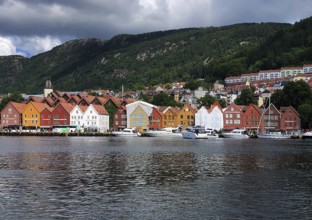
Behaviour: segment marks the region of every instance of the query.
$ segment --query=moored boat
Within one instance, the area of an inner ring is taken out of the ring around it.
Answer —
[[[113,130],[112,135],[117,136],[139,136],[140,134],[136,129],[130,128],[125,128],[119,131],[114,131]]]
[[[212,131],[210,130],[212,129],[207,129],[203,127],[197,126],[190,126],[181,132],[182,137],[188,139],[203,139],[214,138],[218,137],[218,135]]]
[[[308,131],[308,132],[303,133],[301,137],[303,138],[301,139],[312,139],[312,131]]]
[[[257,134],[257,137],[260,138],[275,139],[290,139],[291,137],[292,136],[287,134],[280,132],[282,131],[269,131],[265,133],[261,133]]]
[[[249,136],[246,131],[245,129],[235,129],[230,132],[226,132],[222,133],[222,136],[225,138],[233,138],[242,139],[249,138]]]
[[[151,137],[155,137],[172,136],[181,137],[181,128],[179,127],[174,128],[170,127],[171,128],[163,128],[159,130],[150,130],[145,132],[144,135],[145,136]]]

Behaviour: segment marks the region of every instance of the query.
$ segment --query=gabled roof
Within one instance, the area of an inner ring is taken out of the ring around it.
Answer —
[[[32,101],[32,102],[36,102],[40,103],[45,99],[42,97],[34,96],[30,96],[28,99],[28,103]]]
[[[104,106],[100,105],[93,105],[94,109],[96,110],[99,115],[108,115],[108,113],[105,108]]]
[[[291,106],[287,106],[289,107],[280,107],[280,112],[283,114],[285,114],[288,109],[290,109],[295,113],[298,115],[300,114]]]
[[[72,99],[74,103],[75,102],[77,105],[81,100],[81,98],[77,95],[73,96],[68,100],[69,103]]]
[[[76,106],[70,103],[64,103],[60,102],[55,108],[56,108],[60,105],[64,108],[67,113],[71,113],[71,112],[74,108]]]
[[[83,97],[82,98],[79,103],[79,104],[83,102],[84,100],[87,104],[88,105],[92,104],[92,103],[95,98],[95,96],[91,96],[87,95]]]
[[[78,107],[82,110],[80,111],[85,112],[87,110],[88,106],[78,105]]]
[[[45,108],[49,108],[49,106],[45,103],[30,102],[29,104],[31,104],[36,108],[39,113],[41,113]]]
[[[209,113],[212,112],[213,109],[215,108],[219,108],[222,113],[222,108],[218,101],[215,101],[208,110]]]
[[[93,101],[93,104],[97,99],[98,101],[101,105],[104,105],[108,100],[108,99],[104,97],[96,96]]]
[[[24,109],[26,106],[26,104],[22,103],[12,102],[8,103],[10,104],[20,113],[22,113]]]

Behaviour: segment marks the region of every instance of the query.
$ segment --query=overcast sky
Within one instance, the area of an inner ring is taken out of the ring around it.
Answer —
[[[293,23],[302,19],[312,16],[312,0],[0,0],[0,55],[9,55],[18,54],[26,56],[30,56],[47,51],[60,44],[72,39],[89,38],[97,38],[108,39],[118,34],[136,34],[164,30],[193,27],[221,26],[238,23],[253,22],[272,22]]]

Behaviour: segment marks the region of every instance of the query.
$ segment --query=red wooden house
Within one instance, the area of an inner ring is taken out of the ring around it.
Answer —
[[[64,103],[60,102],[53,110],[52,112],[53,118],[53,125],[57,126],[60,125],[70,125],[70,114],[73,109],[74,109],[75,105],[73,105],[69,103]]]
[[[262,113],[258,106],[254,105],[255,104],[250,104],[250,105],[245,107],[243,110],[242,126],[246,128],[248,130],[257,130],[262,126],[261,122],[262,122],[261,116],[262,118]]]
[[[46,129],[52,129],[53,125],[53,118],[52,111],[55,109],[51,107],[48,107],[44,109],[40,114],[40,118],[41,122],[40,123],[40,127]]]
[[[236,128],[243,128],[243,112],[242,110],[244,106],[239,106],[233,103],[232,103],[224,110],[223,115],[224,127],[222,127],[226,130],[232,130]]]
[[[114,130],[118,130],[121,129],[126,128],[127,124],[127,114],[126,107],[124,106],[120,106],[115,112],[113,116],[113,128]]]
[[[271,103],[268,108],[264,110],[262,118],[262,122],[263,124],[262,129],[267,130],[280,130],[280,121],[281,115],[280,111],[276,108],[274,104]]]
[[[149,116],[149,129],[158,129],[162,128],[162,114],[157,108],[153,107],[152,110],[151,114]]]
[[[14,128],[16,129],[20,127],[22,123],[22,113],[26,105],[27,104],[13,102],[9,102],[1,112],[1,122],[2,128]]]
[[[280,111],[282,114],[280,120],[280,129],[289,132],[299,131],[301,128],[301,122],[300,117],[298,113],[293,107],[289,106],[290,107],[282,107],[281,106]]]

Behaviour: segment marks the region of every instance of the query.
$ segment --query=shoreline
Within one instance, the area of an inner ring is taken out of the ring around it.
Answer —
[[[70,132],[66,133],[54,132],[0,132],[0,136],[74,136],[101,136],[105,137],[110,136],[116,136],[109,132],[104,133],[94,132],[86,132],[82,133],[78,132]]]

